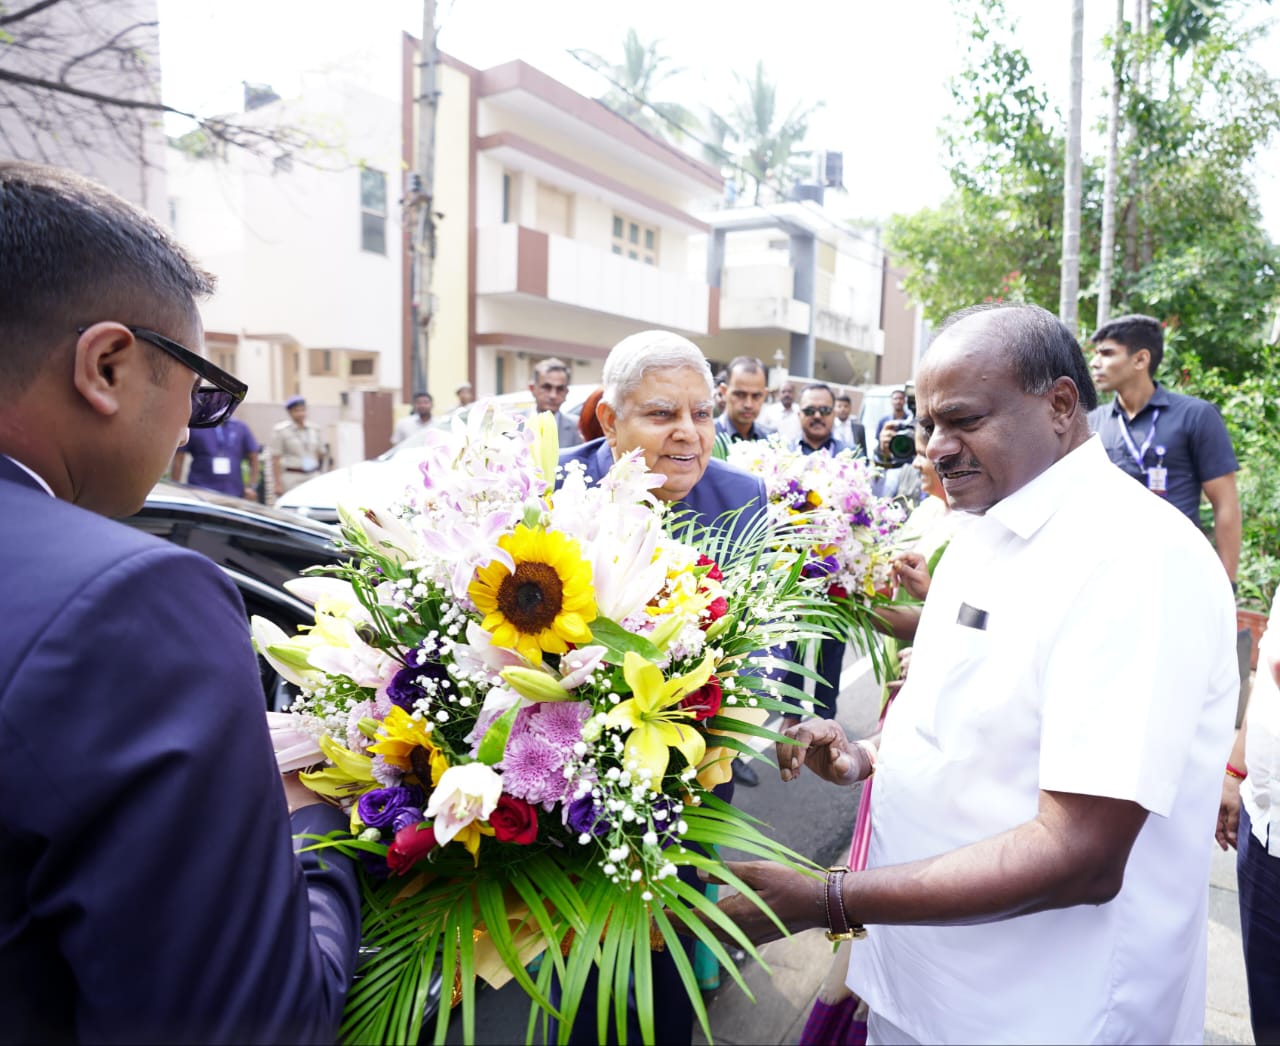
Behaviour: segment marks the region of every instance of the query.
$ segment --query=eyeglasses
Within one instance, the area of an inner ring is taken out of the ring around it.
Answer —
[[[538,386],[541,391],[549,393],[567,394],[568,389],[568,385],[562,384],[556,384],[542,383]]]
[[[248,385],[178,342],[149,329],[127,325],[128,330],[136,337],[161,349],[210,384],[192,389],[191,410],[187,428],[215,428],[228,419],[246,396]],[[80,327],[77,332],[82,334],[87,327]]]
[[[801,413],[806,417],[812,417],[815,415],[820,415],[824,417],[830,416],[833,412],[833,408],[829,406],[808,406],[801,409]]]

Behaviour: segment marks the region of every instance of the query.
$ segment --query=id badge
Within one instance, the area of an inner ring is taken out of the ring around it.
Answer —
[[[317,470],[319,466],[318,458],[305,454],[301,456],[301,469],[305,472],[309,472]]]
[[[232,462],[230,457],[226,456],[217,456],[212,459],[212,473],[216,475],[229,475],[232,470]]]
[[[1150,491],[1162,495],[1167,493],[1167,468],[1157,466],[1147,470],[1147,484]]]

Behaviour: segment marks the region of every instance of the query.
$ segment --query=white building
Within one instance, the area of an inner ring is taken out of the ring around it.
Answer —
[[[305,150],[201,148],[200,139],[169,151],[170,219],[177,237],[220,279],[217,294],[202,308],[210,357],[246,380],[251,388],[240,414],[264,441],[289,396],[305,395],[312,418],[328,428],[338,461],[361,460],[389,439],[393,403],[400,393],[406,333],[403,317],[404,267],[400,218],[402,110],[398,78],[383,84],[331,72],[306,76],[299,100],[277,100],[253,109],[242,118],[265,127],[304,128],[324,145]]]
[[[713,213],[708,220],[712,230],[700,255],[716,300],[715,323],[703,346],[709,357],[722,364],[739,355],[754,356],[797,377],[851,386],[873,380],[884,349],[882,310],[885,262],[877,226],[860,227],[840,220],[815,201],[796,201],[757,207],[740,207]]]

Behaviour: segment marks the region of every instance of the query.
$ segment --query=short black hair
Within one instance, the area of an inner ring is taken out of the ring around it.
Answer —
[[[216,282],[152,217],[97,183],[65,169],[17,161],[0,161],[0,338],[0,388],[8,394],[21,394],[53,357],[57,346],[65,340],[69,348],[76,328],[105,320],[164,329],[189,320],[194,314],[196,301],[212,293]],[[169,358],[156,352],[158,366]]]
[[[750,356],[738,356],[731,360],[727,367],[722,372],[722,377],[718,376],[717,381],[727,384],[735,371],[742,371],[746,373],[761,373],[767,377],[767,369],[760,359]]]
[[[831,396],[834,404],[836,398],[834,392],[828,384],[820,382],[805,384],[801,391],[801,396],[808,392],[815,391],[824,391]]]
[[[1163,329],[1160,321],[1153,317],[1139,314],[1132,314],[1111,319],[1095,331],[1091,339],[1095,345],[1106,340],[1111,340],[1123,346],[1129,355],[1146,348],[1150,355],[1149,375],[1153,377],[1163,359],[1164,343]]]
[[[1010,358],[1013,371],[1023,391],[1031,395],[1045,395],[1059,377],[1068,377],[1076,385],[1081,404],[1087,412],[1097,406],[1097,392],[1080,345],[1067,327],[1049,311],[1037,305],[1017,303],[985,303],[957,311],[946,318],[939,329],[939,334],[963,320],[978,314],[990,314],[990,328],[994,328]]]
[[[848,393],[842,392],[835,397],[837,402],[843,401],[847,402],[852,403],[852,398]]]
[[[425,390],[418,390],[413,395],[413,399],[425,397],[430,399],[434,399],[431,393]]]

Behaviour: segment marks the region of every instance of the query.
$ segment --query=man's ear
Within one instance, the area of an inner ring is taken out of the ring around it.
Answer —
[[[74,356],[73,382],[76,389],[91,409],[104,416],[113,416],[122,408],[122,387],[131,370],[146,365],[141,359],[140,345],[128,329],[117,323],[102,322],[85,329],[77,340]]]
[[[1135,351],[1131,356],[1134,367],[1150,372],[1151,352],[1147,349],[1143,348]]]
[[[617,415],[615,409],[602,399],[598,403],[596,409],[596,417],[600,424],[608,445],[616,448],[616,423]]]
[[[1055,431],[1061,434],[1069,429],[1077,416],[1080,402],[1079,392],[1073,380],[1064,376],[1056,379],[1048,394]]]

